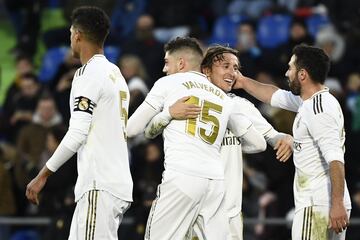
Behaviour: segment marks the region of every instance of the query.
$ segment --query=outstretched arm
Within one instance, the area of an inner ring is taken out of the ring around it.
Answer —
[[[127,123],[127,136],[129,137],[133,137],[143,132],[146,126],[150,121],[158,112],[158,111],[145,101],[136,109],[136,110],[129,119]]]
[[[228,123],[228,127],[235,136],[241,137],[242,141],[242,150],[248,153],[255,153],[264,151],[266,148],[266,142],[262,134],[257,131],[250,120],[246,117],[243,115],[239,113],[232,113],[230,116]]]
[[[239,71],[237,77],[237,78],[235,83],[233,87],[234,89],[238,89],[242,88],[243,89],[251,95],[263,102],[270,104],[273,93],[277,91],[279,88],[273,85],[265,84],[261,83],[250,78],[243,76]]]

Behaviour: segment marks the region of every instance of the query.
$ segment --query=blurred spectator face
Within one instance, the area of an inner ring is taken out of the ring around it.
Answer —
[[[28,97],[34,97],[37,93],[39,89],[39,85],[33,78],[23,77],[20,82],[20,90],[23,96]]]
[[[155,144],[148,144],[146,150],[146,158],[147,162],[156,162],[160,160],[161,154],[159,147]]]
[[[333,54],[334,49],[335,47],[335,43],[331,41],[326,41],[328,42],[324,42],[320,45],[320,49],[321,47],[327,55],[331,58],[331,57]]]
[[[121,58],[119,65],[121,72],[126,80],[128,80],[135,76],[137,76],[136,75],[138,71],[138,63],[134,58],[124,56],[126,57]]]
[[[307,30],[306,30],[305,26],[299,23],[295,22],[291,27],[290,31],[291,37],[294,40],[300,40],[305,38],[307,34]]]
[[[356,91],[360,91],[360,74],[356,73],[354,73],[350,75],[348,79],[347,85],[347,89],[351,91],[358,92]]]
[[[231,91],[232,87],[235,82],[236,76],[239,69],[239,62],[237,57],[231,53],[224,53],[223,55],[223,59],[215,60],[213,64],[212,65],[211,69],[205,68],[204,71],[205,75],[209,78],[212,83],[226,92],[227,92]]]
[[[249,24],[242,24],[239,26],[238,33],[238,48],[241,50],[245,50],[255,46],[256,44],[256,35],[255,35],[253,27]]]
[[[142,40],[152,39],[153,37],[153,32],[154,22],[153,18],[149,15],[143,15],[141,16],[140,16],[137,22],[136,29],[136,35],[137,39]]]
[[[55,116],[56,112],[56,108],[54,100],[49,98],[50,99],[40,99],[38,104],[37,107],[37,112],[40,116],[40,117],[44,122],[48,122]]]
[[[33,71],[33,65],[28,59],[24,58],[23,58],[19,60],[16,65],[16,70],[17,74],[21,76],[22,75],[26,73],[29,73]]]

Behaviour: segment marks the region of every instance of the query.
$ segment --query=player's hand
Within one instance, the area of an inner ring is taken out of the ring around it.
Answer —
[[[243,82],[245,79],[245,78],[239,70],[238,69],[237,74],[235,78],[235,82],[232,88],[235,89],[242,89],[243,87]]]
[[[29,201],[34,204],[39,205],[39,200],[38,195],[39,193],[43,188],[47,180],[48,179],[44,177],[40,177],[39,175],[33,179],[27,186],[26,191],[26,196]]]
[[[183,97],[178,100],[172,105],[169,108],[169,112],[172,118],[178,120],[182,120],[194,118],[197,118],[201,111],[201,109],[198,105],[186,103],[188,102],[185,102],[191,98],[190,96],[185,96],[187,97]]]
[[[333,204],[330,209],[330,215],[329,228],[333,229],[338,234],[345,230],[349,224],[349,220],[347,215],[346,210],[343,203],[342,202],[338,204]]]
[[[287,135],[282,138],[278,140],[274,148],[275,151],[276,149],[276,158],[281,162],[285,162],[289,159],[292,154],[293,150],[292,145],[293,147],[293,138],[291,135]]]

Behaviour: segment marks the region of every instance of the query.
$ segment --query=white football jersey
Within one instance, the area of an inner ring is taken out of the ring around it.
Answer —
[[[241,144],[241,138],[237,137],[228,129],[222,141],[221,148],[221,158],[225,167],[225,183],[226,187],[225,198],[225,204],[228,211],[229,217],[234,217],[241,211],[242,203],[242,194],[243,172],[243,155]],[[272,137],[279,133],[273,128],[261,114],[257,108],[250,102],[247,99],[239,97],[233,94],[228,94],[234,103],[234,107],[243,113],[253,124],[256,130],[266,138],[271,134]]]
[[[89,61],[76,71],[72,84],[70,100],[71,117],[69,128],[81,128],[81,126],[73,126],[78,122],[71,119],[84,120],[82,122],[91,121],[91,123],[86,140],[78,151],[78,158],[77,162],[78,172],[78,177],[75,188],[75,197],[77,201],[85,192],[95,189],[107,191],[120,199],[127,201],[132,201],[132,179],[130,174],[127,145],[126,141],[125,130],[129,101],[129,91],[125,81],[118,67],[110,62],[102,55],[94,55]],[[93,118],[88,118],[90,113]]]
[[[298,96],[293,95],[290,91],[279,90],[274,93],[271,100],[271,105],[275,107],[280,107],[288,110],[298,112],[293,124],[294,152],[293,158],[296,169],[294,181],[294,194],[296,211],[305,207],[315,205],[330,206],[331,194],[331,184],[329,170],[329,163],[334,160],[344,161],[344,145],[345,141],[344,120],[343,114],[340,105],[334,96],[330,94],[327,88],[318,92],[308,99],[304,101]],[[351,209],[351,205],[349,193],[345,182],[344,195],[344,204],[347,209]]]
[[[186,72],[173,74],[162,78],[157,81],[144,101],[155,109],[159,113],[163,108],[167,108],[180,98],[186,96],[191,96],[190,103],[197,104],[203,108],[201,114],[197,119],[179,120],[172,120],[164,130],[163,134],[164,140],[165,164],[165,168],[195,176],[214,179],[224,179],[224,168],[220,158],[220,148],[227,126],[239,136],[243,135],[251,125],[250,121],[243,117],[238,118],[241,114],[238,116],[233,108],[233,103],[229,97],[219,88],[209,82],[205,75],[197,72]]]

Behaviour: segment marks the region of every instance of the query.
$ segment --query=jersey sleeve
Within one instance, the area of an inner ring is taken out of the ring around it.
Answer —
[[[326,112],[315,114],[311,111],[307,111],[309,121],[308,119],[307,125],[311,135],[319,147],[322,154],[327,162],[329,163],[332,161],[336,160],[344,162],[344,157],[343,144],[340,138],[340,131],[342,127],[337,120],[334,115]]]
[[[101,87],[98,82],[91,76],[84,74],[76,79],[76,84],[73,84],[73,90],[74,104],[70,119],[69,128],[66,134],[53,155],[46,164],[49,169],[54,172],[60,167],[79,149],[86,139],[91,125],[93,111],[100,97]],[[82,70],[84,70],[86,66],[82,66]]]
[[[235,136],[241,137],[242,141],[242,147],[246,153],[255,153],[263,151],[266,149],[266,142],[264,138],[254,127],[252,123],[246,116],[241,113],[237,112],[234,112],[230,115],[228,123],[228,127]]]
[[[171,119],[172,119],[168,108],[164,108],[164,110],[156,115],[157,116],[154,116],[146,127],[144,133],[145,131],[145,137],[151,139],[155,138],[157,136],[162,133],[165,127],[170,123]]]
[[[82,75],[76,80],[76,84],[73,84],[73,90],[74,105],[73,107],[74,113],[78,112],[83,113],[87,113],[92,115],[94,109],[99,100],[102,91],[102,87],[99,80],[89,72]]]
[[[167,94],[166,88],[164,83],[165,82],[161,80],[163,79],[159,79],[154,85],[150,91],[145,99],[145,102],[151,106],[156,112],[158,112],[162,111]]]
[[[271,100],[271,106],[276,107],[295,112],[297,112],[302,102],[302,100],[300,97],[293,94],[289,91],[288,91],[280,89],[273,93]]]
[[[257,131],[264,135],[268,132],[273,128],[269,122],[265,119],[257,108],[252,103],[247,100],[242,98],[236,97],[236,101],[237,109],[239,109],[253,124]]]
[[[146,126],[151,120],[158,112],[150,105],[146,102],[144,101],[136,110],[131,116],[128,121],[127,126],[127,136],[129,137],[133,137],[143,132]]]

